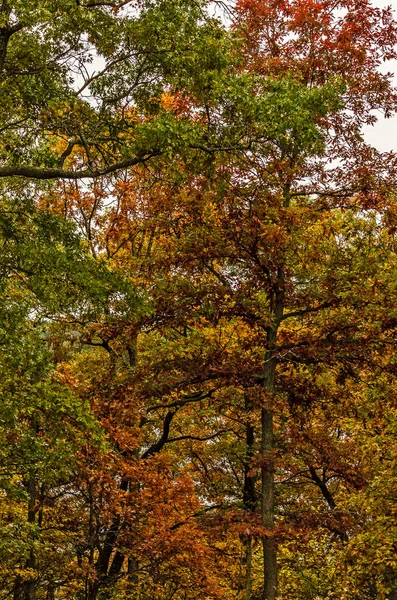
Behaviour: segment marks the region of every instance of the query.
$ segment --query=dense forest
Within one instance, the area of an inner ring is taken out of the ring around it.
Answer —
[[[397,154],[380,152],[365,142],[363,128],[396,113],[397,95],[386,62],[396,58],[397,24],[391,9],[379,10],[368,0],[237,0],[234,4],[202,0],[0,0],[0,600],[397,600]]]

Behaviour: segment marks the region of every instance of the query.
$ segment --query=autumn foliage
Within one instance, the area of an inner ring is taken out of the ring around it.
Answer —
[[[39,1],[30,8],[10,0],[0,6],[0,92],[4,106],[13,106],[13,118],[1,113],[0,148],[0,359],[2,404],[0,411],[0,599],[37,600],[395,600],[397,592],[396,469],[396,260],[396,157],[369,147],[362,134],[362,126],[374,124],[377,110],[389,118],[395,112],[397,96],[390,77],[379,69],[396,56],[397,26],[391,9],[379,10],[367,0],[242,0],[231,6],[186,1],[144,2]],[[88,68],[93,55],[104,67]]]

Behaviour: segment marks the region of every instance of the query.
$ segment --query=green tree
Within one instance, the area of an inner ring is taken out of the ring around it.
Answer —
[[[207,15],[205,2],[175,1],[141,3],[138,7],[130,1],[79,2],[75,0],[27,2],[5,0],[0,7],[0,96],[2,108],[0,127],[0,177],[21,176],[36,179],[73,179],[92,178],[144,163],[154,156],[181,151],[188,146],[198,144],[202,136],[200,125],[184,120],[176,119],[160,110],[161,96],[171,87],[186,90],[206,85],[225,64],[224,52],[226,44],[220,23]],[[103,66],[94,68],[98,61]]]

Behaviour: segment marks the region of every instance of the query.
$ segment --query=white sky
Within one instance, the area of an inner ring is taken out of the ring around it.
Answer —
[[[379,120],[374,126],[366,127],[364,129],[364,136],[366,141],[381,151],[389,151],[393,150],[397,152],[397,116],[391,118],[385,119],[383,115],[379,115]],[[397,10],[397,0],[372,0],[372,5],[383,8],[391,5],[396,12]],[[382,71],[389,72],[387,71],[397,74],[397,61],[390,61],[383,66]],[[397,77],[395,77],[395,84],[397,87]],[[397,18],[397,11],[393,17]]]

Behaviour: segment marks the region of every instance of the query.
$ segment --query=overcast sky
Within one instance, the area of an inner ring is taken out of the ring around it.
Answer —
[[[397,117],[386,119],[381,115],[379,115],[379,121],[372,127],[366,127],[364,133],[366,141],[374,146],[381,151],[388,151],[393,150],[397,152]],[[396,12],[397,6],[396,0],[372,0],[372,4],[380,8],[386,7],[392,5]],[[397,61],[391,61],[382,68],[382,71],[389,71],[397,74]],[[397,78],[396,76],[395,81],[397,86]],[[394,17],[397,18],[397,12]]]

